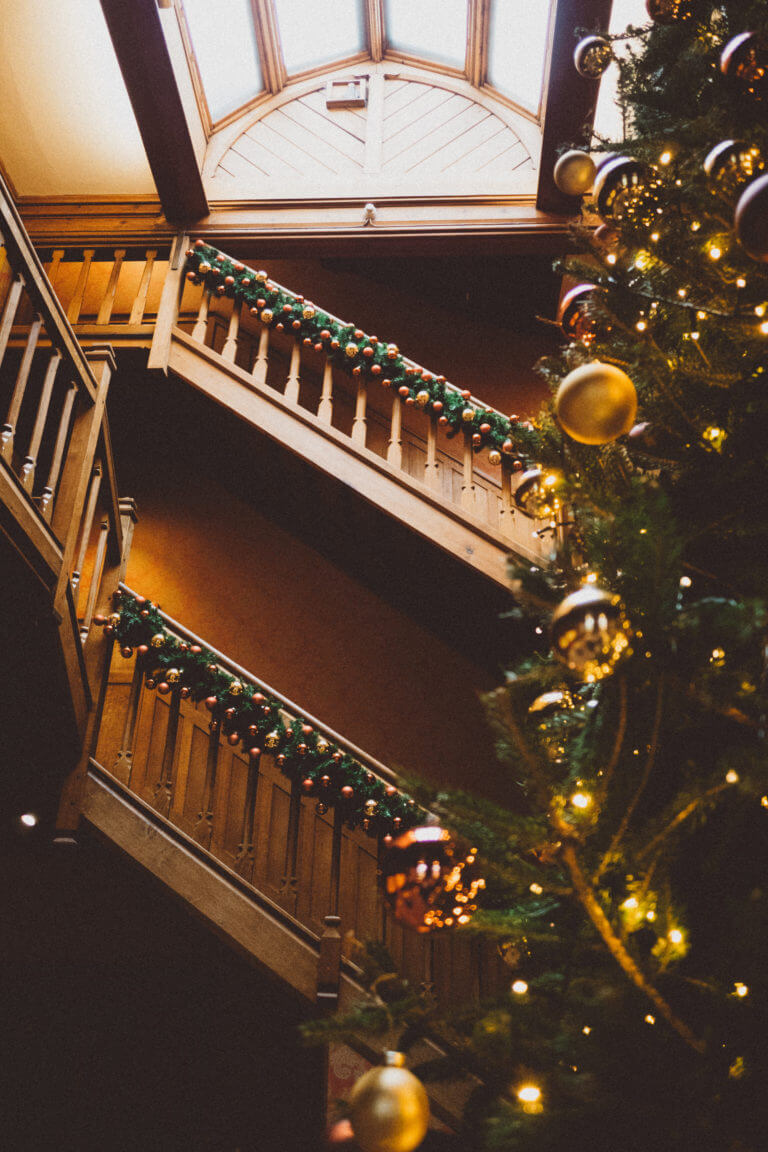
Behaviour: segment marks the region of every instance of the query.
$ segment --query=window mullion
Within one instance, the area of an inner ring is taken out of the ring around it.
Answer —
[[[257,46],[266,88],[270,93],[277,93],[284,87],[287,75],[280,40],[277,16],[272,0],[251,0],[254,21],[256,32]]]
[[[364,25],[367,47],[373,62],[380,62],[384,56],[385,42],[383,0],[361,0],[363,7]]]
[[[467,78],[473,86],[480,88],[486,83],[487,73],[489,24],[491,0],[468,0],[468,25],[467,48],[465,67]]]

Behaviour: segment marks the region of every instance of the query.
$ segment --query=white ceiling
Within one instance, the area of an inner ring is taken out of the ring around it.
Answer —
[[[0,39],[0,159],[19,196],[40,195],[156,195],[146,156],[98,0],[21,0],[15,3],[2,2],[2,35]]]

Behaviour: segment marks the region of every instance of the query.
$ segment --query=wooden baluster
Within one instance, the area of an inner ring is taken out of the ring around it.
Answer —
[[[102,478],[102,467],[100,462],[96,462],[91,475],[87,500],[81,530],[79,549],[71,577],[72,590],[75,603],[77,603],[77,592],[90,539],[91,531]]]
[[[30,327],[21,363],[19,369],[5,424],[0,428],[0,456],[10,463],[13,455],[15,431],[42,323],[42,318],[40,314],[36,314]]]
[[[366,440],[367,426],[366,419],[367,397],[367,385],[361,374],[358,378],[357,387],[356,407],[351,434],[352,441],[365,448]]]
[[[157,254],[157,250],[147,250],[146,259],[139,286],[129,318],[129,325],[140,325],[143,319],[153,266]]]
[[[139,707],[144,678],[144,660],[137,652],[131,686],[128,707],[120,747],[111,773],[119,778],[124,778],[126,785],[130,788],[133,763],[134,740],[138,716]]]
[[[323,371],[322,390],[317,413],[318,418],[322,421],[330,425],[332,423],[333,407],[333,383],[332,364],[329,358],[326,357]]]
[[[51,352],[29,445],[27,454],[23,462],[20,474],[22,485],[27,492],[32,493],[34,485],[37,458],[42,437],[49,410],[54,381],[61,361],[61,354],[55,347]]]
[[[50,523],[52,516],[56,493],[72,416],[73,407],[77,392],[76,386],[72,384],[66,393],[61,413],[55,446],[47,482],[40,497],[40,510],[45,519]]]
[[[379,835],[378,839],[377,852],[377,870],[376,874],[377,886],[377,903],[380,938],[382,943],[386,943],[388,923],[386,902],[383,893],[383,867],[388,848],[384,841],[383,836]]]
[[[81,641],[84,643],[89,633],[103,574],[110,527],[109,519],[106,517],[101,521],[90,585],[84,614],[80,629]]]
[[[119,275],[121,270],[122,263],[126,254],[126,250],[115,250],[112,268],[106,290],[99,309],[96,321],[97,325],[106,325],[110,322],[115,299]]]
[[[286,841],[286,847],[284,863],[284,873],[281,879],[280,894],[282,899],[292,912],[295,913],[298,896],[298,885],[297,868],[302,791],[300,781],[294,780],[291,787],[289,817]]]
[[[260,749],[256,755],[249,754],[249,759],[246,792],[239,842],[237,846],[236,869],[241,875],[250,880],[252,876],[254,863],[254,841],[253,836],[256,800],[258,788],[260,757]]]
[[[402,469],[402,400],[398,395],[394,395],[392,406],[390,438],[387,450],[387,463],[398,469]]]
[[[254,381],[257,385],[264,385],[266,382],[268,363],[268,351],[270,330],[268,326],[262,325],[259,337],[259,341],[257,354],[252,373]]]
[[[211,288],[205,287],[202,294],[199,307],[198,314],[192,333],[192,339],[201,344],[205,345],[207,336],[208,320],[209,309],[211,297]]]
[[[324,917],[324,930],[320,938],[317,977],[317,1003],[323,1015],[332,1015],[338,1007],[342,952],[342,938],[340,928],[341,921],[338,915],[330,914]]]
[[[431,410],[427,415],[428,420],[427,435],[427,448],[424,475],[425,482],[430,488],[437,489],[441,486],[441,481],[437,451],[437,415]]]
[[[465,432],[463,456],[463,471],[461,497],[461,507],[469,512],[474,513],[475,509],[475,490],[473,474],[474,456],[471,437],[471,433]]]
[[[195,827],[195,834],[203,845],[209,848],[212,840],[213,828],[213,808],[220,740],[221,722],[219,718],[213,717],[209,725],[209,740],[202,805]]]
[[[19,302],[25,283],[24,279],[21,275],[17,275],[10,286],[3,311],[2,320],[0,320],[0,365],[4,358]]]
[[[95,253],[94,249],[86,249],[83,253],[83,260],[75,287],[74,293],[67,309],[67,319],[73,325],[77,324],[81,311],[91,264]]]
[[[286,400],[295,404],[299,403],[300,380],[299,374],[300,368],[300,344],[298,340],[295,340],[292,347],[289,371],[284,394]]]
[[[503,532],[509,539],[514,538],[515,530],[515,513],[512,490],[512,473],[504,458],[502,458],[501,469],[501,493],[500,526]]]
[[[242,306],[240,302],[233,300],[227,335],[223,349],[221,354],[223,358],[233,363],[235,362],[238,347],[237,343],[241,311]]]
[[[174,685],[169,706],[169,715],[162,761],[160,775],[156,784],[152,801],[153,807],[163,815],[167,817],[170,813],[173,791],[173,773],[179,725],[180,707],[181,700],[180,687]]]
[[[55,249],[52,253],[52,257],[51,262],[46,271],[47,276],[52,288],[55,290],[55,281],[58,275],[60,265],[65,253],[65,249]]]

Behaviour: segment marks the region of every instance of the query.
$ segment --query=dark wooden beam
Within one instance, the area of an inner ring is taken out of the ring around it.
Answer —
[[[539,210],[551,213],[575,214],[579,208],[579,198],[565,196],[554,186],[553,171],[559,148],[564,144],[585,141],[593,120],[600,81],[586,79],[577,72],[573,62],[573,55],[577,42],[575,30],[581,28],[591,31],[606,30],[609,25],[612,0],[557,0],[552,53],[546,103],[537,204]]]
[[[190,224],[207,215],[208,207],[194,149],[155,0],[101,0],[102,8],[142,138],[166,219],[182,224]]]

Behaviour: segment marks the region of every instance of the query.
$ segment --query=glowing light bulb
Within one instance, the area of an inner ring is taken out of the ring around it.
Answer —
[[[760,304],[755,306],[754,313],[759,317],[765,316],[767,309],[766,304]]]
[[[687,295],[687,290],[684,288],[680,288],[677,290],[677,294],[681,299],[685,299]]]
[[[656,914],[655,910],[651,909],[646,913],[646,918],[649,922],[653,922],[656,918]]]
[[[582,810],[588,808],[592,799],[590,795],[582,792],[577,792],[571,797],[571,801],[574,806]]]
[[[678,929],[673,929],[668,932],[668,937],[671,943],[676,944],[682,943],[683,939],[683,933]]]
[[[715,261],[719,259],[722,255],[722,251],[717,245],[713,245],[709,247],[708,253],[710,258]]]
[[[636,897],[631,896],[623,902],[622,907],[627,910],[632,910],[637,909],[639,905]]]
[[[768,795],[765,795],[761,797],[761,806],[768,809]]]
[[[739,997],[743,998],[747,996],[749,992],[748,986],[742,982],[736,982],[734,985],[734,994]]]
[[[690,227],[691,231],[695,232],[699,230],[701,226],[701,221],[695,220],[691,222]]]
[[[638,320],[635,326],[637,330],[641,332],[646,330],[648,324],[643,320]]]
[[[690,334],[690,339],[696,341],[698,341],[700,337],[700,333],[697,331],[692,331]]]
[[[768,335],[768,321],[759,324],[759,329],[760,333],[764,335]]]
[[[591,583],[592,584],[596,583],[597,579],[597,574],[591,572],[586,575],[585,579],[587,583]]]
[[[659,157],[659,163],[663,166],[669,165],[672,159],[672,154],[669,150],[665,150]]]
[[[37,825],[38,821],[38,817],[33,813],[23,813],[20,818],[20,822],[26,827],[31,828]]]
[[[530,892],[536,895],[542,894],[543,890],[542,886],[534,882],[529,887]]]
[[[657,232],[655,232],[650,234],[650,240],[655,243],[660,239],[660,234]]]
[[[739,781],[739,777],[738,773],[734,770],[729,770],[725,777],[726,782],[730,784],[734,784]]]
[[[591,1032],[592,1030],[590,1026],[586,1025],[582,1028],[582,1031],[583,1035],[588,1036]]]
[[[535,1103],[539,1101],[541,1097],[541,1091],[535,1084],[525,1084],[517,1092],[518,1099],[524,1103]]]
[[[737,288],[742,288],[746,287],[746,281],[743,277],[739,277],[736,281]]]
[[[657,1019],[651,1014],[647,1014],[644,1018],[645,1022],[650,1025],[655,1025]]]
[[[527,982],[521,979],[517,979],[512,985],[511,988],[512,992],[518,995],[524,995],[528,990],[528,986]]]
[[[687,588],[691,587],[692,581],[690,577],[683,575],[679,582],[681,588]]]
[[[613,265],[617,262],[617,258],[615,254],[611,253],[606,256],[606,262],[611,265]]]

